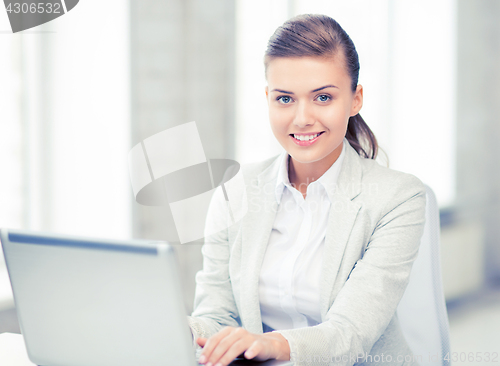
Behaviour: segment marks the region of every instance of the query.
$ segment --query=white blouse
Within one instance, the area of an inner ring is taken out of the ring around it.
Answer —
[[[319,278],[330,206],[337,179],[344,156],[347,142],[344,137],[343,149],[339,157],[331,167],[317,180],[308,185],[305,200],[301,192],[291,186],[288,175],[289,154],[284,151],[281,157],[276,187],[277,213],[264,258],[259,279],[259,291],[261,315],[265,331],[291,329],[316,325],[321,322],[320,309]]]

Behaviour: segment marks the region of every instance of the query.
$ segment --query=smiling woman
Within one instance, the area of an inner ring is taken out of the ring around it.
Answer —
[[[188,318],[193,335],[194,346],[204,347],[199,361],[209,366],[225,366],[239,355],[259,360],[276,359],[311,365],[418,365],[401,331],[396,313],[397,306],[406,288],[413,263],[416,258],[425,220],[425,187],[417,177],[381,166],[375,160],[378,147],[375,137],[359,114],[363,101],[363,88],[358,83],[359,62],[356,50],[350,38],[335,20],[323,15],[300,15],[285,22],[270,38],[264,60],[268,85],[265,89],[272,132],[284,150],[279,156],[257,163],[241,166],[246,187],[240,201],[231,201],[231,207],[250,205],[249,211],[239,223],[232,225],[224,213],[227,204],[221,191],[214,193],[207,218],[207,232],[221,220],[227,220],[227,229],[207,238],[203,247],[203,270],[197,273],[194,311]]]

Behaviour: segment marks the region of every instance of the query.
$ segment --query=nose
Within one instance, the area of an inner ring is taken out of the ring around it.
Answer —
[[[297,127],[302,128],[314,124],[315,120],[310,107],[307,102],[297,103],[297,107],[294,120],[293,122]]]

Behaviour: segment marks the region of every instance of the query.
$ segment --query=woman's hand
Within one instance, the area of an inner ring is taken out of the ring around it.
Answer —
[[[210,338],[197,338],[197,343],[204,348],[198,362],[211,366],[225,366],[232,362],[235,358],[244,353],[245,358],[250,359],[255,359],[261,361],[271,359],[286,360],[290,360],[290,351],[288,341],[280,334],[275,332],[260,334],[253,334],[240,327],[228,327],[224,328]]]

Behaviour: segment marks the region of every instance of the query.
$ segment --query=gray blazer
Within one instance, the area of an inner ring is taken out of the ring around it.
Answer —
[[[346,153],[339,175],[330,210],[321,271],[320,295],[321,323],[315,326],[278,331],[289,341],[292,362],[307,365],[417,365],[400,329],[396,309],[408,283],[413,262],[416,258],[425,221],[426,192],[423,183],[413,175],[383,167],[373,160],[360,157],[345,138]],[[277,204],[274,193],[278,170],[278,156],[261,162],[242,166],[241,170],[245,183],[247,200],[240,199],[238,205],[248,204],[248,211],[241,221],[207,238],[202,248],[204,268],[196,274],[196,287],[193,313],[188,318],[189,324],[198,336],[209,337],[225,326],[243,327],[250,332],[260,334],[270,329],[263,329],[258,294],[259,273],[277,210]],[[211,200],[206,227],[231,220],[223,214],[226,203],[222,192],[218,189]]]

